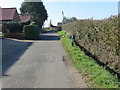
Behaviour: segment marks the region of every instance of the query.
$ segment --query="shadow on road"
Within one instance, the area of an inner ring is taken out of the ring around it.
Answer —
[[[60,37],[58,36],[44,35],[41,35],[40,38],[40,40],[60,40]]]
[[[31,46],[32,42],[22,42],[8,39],[4,39],[2,42],[2,58],[3,56],[2,61],[2,76],[10,76],[5,74],[8,69],[13,65],[17,62],[16,61],[20,60],[19,59],[30,46]]]
[[[2,42],[2,57],[3,55],[2,62],[2,76],[10,76],[5,74],[9,69],[10,67],[14,65],[25,52],[31,45],[33,42],[25,42],[17,41],[9,39],[4,39]],[[46,33],[40,35],[40,37],[39,41],[42,40],[51,40],[49,41],[54,40],[60,40],[60,38],[57,34],[57,33],[53,31],[50,31]]]
[[[40,40],[60,40],[60,37],[56,34],[57,32],[52,31],[48,31],[48,32],[40,35]]]

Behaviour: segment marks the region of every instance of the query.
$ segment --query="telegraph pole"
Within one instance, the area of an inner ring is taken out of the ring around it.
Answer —
[[[62,16],[64,20],[64,12],[62,10]]]

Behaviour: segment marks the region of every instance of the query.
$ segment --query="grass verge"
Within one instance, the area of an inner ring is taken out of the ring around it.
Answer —
[[[61,32],[58,32],[59,36],[61,36],[61,42],[62,42],[67,55],[69,56],[74,66],[79,70],[83,77],[84,79],[85,77],[86,82],[88,85],[88,87],[93,88],[120,88],[120,83],[118,79],[117,80],[117,76],[113,75],[107,71],[103,67],[98,65],[93,58],[90,57],[86,55],[85,54],[83,51],[81,51],[79,47],[75,45],[74,44],[74,48],[71,44],[71,40],[67,37],[71,36],[69,34],[63,31],[59,31]]]

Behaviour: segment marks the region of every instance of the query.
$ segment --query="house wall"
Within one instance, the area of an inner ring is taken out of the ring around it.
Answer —
[[[14,17],[12,21],[16,22],[20,22],[21,21],[17,11],[17,9],[14,15]]]

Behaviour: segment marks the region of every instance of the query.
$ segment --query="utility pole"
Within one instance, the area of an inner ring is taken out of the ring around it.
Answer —
[[[64,20],[64,12],[62,10],[62,16]]]
[[[49,25],[51,28],[52,24],[52,21],[50,19],[50,23]]]

